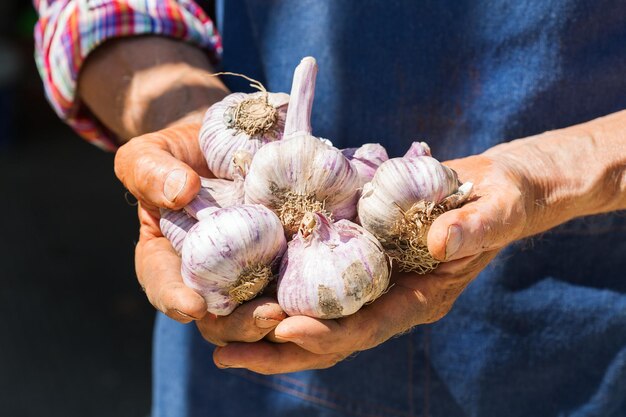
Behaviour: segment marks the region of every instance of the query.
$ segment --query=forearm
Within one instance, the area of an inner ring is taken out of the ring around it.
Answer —
[[[211,104],[222,99],[229,92],[217,77],[210,77],[213,70],[204,51],[190,44],[158,36],[141,36],[115,39],[104,44],[91,54],[82,68],[78,85],[78,95],[100,121],[117,135],[121,143],[139,135],[156,131],[180,121],[200,121],[204,112]]]
[[[576,217],[626,209],[626,110],[589,122],[500,145],[489,150],[484,154],[509,162],[516,167],[524,181],[523,189],[528,190],[526,197],[528,218],[524,236],[536,234]]]

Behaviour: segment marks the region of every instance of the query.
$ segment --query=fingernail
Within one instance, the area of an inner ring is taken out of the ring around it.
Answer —
[[[200,319],[190,315],[183,312],[178,309],[174,309],[175,312],[185,318],[196,321]]]
[[[187,174],[185,170],[179,169],[173,169],[168,175],[164,183],[163,192],[166,199],[172,202],[174,202],[186,184]]]
[[[216,356],[219,352],[222,349],[219,346],[215,348],[214,355],[214,361],[216,366],[221,369],[225,369],[234,367],[233,365],[224,363],[219,360]]]
[[[258,328],[262,329],[266,329],[276,327],[280,322],[279,320],[263,317],[255,316],[255,324]]]
[[[303,341],[302,340],[298,338],[294,338],[289,336],[282,336],[278,334],[275,333],[274,335],[276,339],[277,339],[284,342],[290,342],[294,343],[298,345],[302,345],[303,343]]]
[[[447,260],[454,256],[461,246],[463,241],[462,230],[460,226],[456,225],[452,225],[448,227],[448,232],[446,242],[446,248],[445,259]]]

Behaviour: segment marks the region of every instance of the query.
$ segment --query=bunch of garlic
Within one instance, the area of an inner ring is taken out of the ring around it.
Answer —
[[[427,144],[415,143],[403,158],[388,159],[385,149],[377,144],[366,144],[359,148],[339,150],[329,141],[313,136],[310,121],[317,70],[316,60],[307,56],[296,68],[290,96],[263,91],[250,95],[232,95],[209,109],[199,138],[210,168],[220,179],[203,179],[201,193],[181,212],[164,212],[161,221],[166,235],[181,254],[183,281],[204,297],[211,312],[221,315],[229,314],[238,304],[254,297],[275,277],[281,257],[277,288],[279,303],[288,315],[302,314],[320,318],[336,318],[351,314],[384,293],[389,283],[392,259],[397,259],[400,269],[427,272],[437,264],[428,255],[425,238],[430,224],[437,215],[462,203],[469,194],[471,183],[460,186],[455,173],[432,158]],[[352,222],[357,220],[357,206],[362,227]]]

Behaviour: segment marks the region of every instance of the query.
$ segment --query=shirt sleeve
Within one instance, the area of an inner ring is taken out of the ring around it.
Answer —
[[[40,18],[34,28],[35,44],[35,60],[44,85],[46,95],[56,113],[80,135],[88,141],[106,150],[113,150],[117,147],[113,136],[89,111],[80,101],[76,94],[77,80],[82,64],[91,51],[108,39],[117,37],[147,34],[155,34],[172,37],[194,43],[210,51],[213,59],[221,55],[221,40],[210,19],[198,5],[191,0],[33,0]]]

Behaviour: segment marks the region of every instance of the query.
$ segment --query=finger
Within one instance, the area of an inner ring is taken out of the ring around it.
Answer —
[[[242,343],[233,343],[215,350],[213,356],[215,364],[220,368],[245,368],[255,372],[268,375],[270,374],[287,373],[305,370],[329,368],[347,357],[350,353],[338,353],[323,355],[318,355],[307,351],[291,343],[277,344],[263,341],[250,344]]]
[[[459,208],[447,212],[438,217],[431,226],[427,238],[429,252],[437,259],[443,261],[454,260],[501,248],[507,244],[517,239],[521,234],[526,221],[525,211],[521,194],[518,189],[489,188],[481,196],[479,193],[478,199]]]
[[[238,307],[230,314],[226,316],[216,316],[212,314],[208,314],[201,320],[196,323],[204,338],[208,341],[218,346],[223,346],[231,342],[255,342],[262,339],[276,327],[287,316],[273,298],[266,297],[260,297],[247,302]]]
[[[355,314],[335,320],[322,320],[304,316],[297,316],[289,317],[279,324],[275,330],[276,337],[280,340],[293,342],[304,349],[317,354],[322,354],[359,351],[372,348],[419,323],[428,322],[430,306],[426,294],[418,289],[410,288],[400,285],[394,285],[388,292],[372,303],[364,307]]]
[[[156,133],[144,135],[133,139],[119,149],[116,154],[115,161],[115,172],[117,176],[131,193],[141,201],[153,206],[174,209],[180,209],[193,199],[200,189],[200,179],[198,174],[210,176],[197,143],[197,125],[185,125],[169,128]]]
[[[443,264],[431,274],[420,276],[410,273],[398,274],[394,276],[395,283],[387,293],[354,314],[337,320],[321,320],[304,316],[292,316],[283,321],[275,328],[275,336],[278,340],[293,342],[304,349],[317,354],[323,354],[365,350],[372,348],[394,336],[420,324],[431,323],[440,319],[451,309],[454,302],[464,289],[496,255],[495,251]]]
[[[156,237],[149,239],[140,235],[140,240],[136,247],[135,262],[138,279],[152,305],[169,317],[182,323],[200,319],[208,312],[204,299],[194,291],[183,284],[180,272],[181,265],[180,260],[169,242],[165,237]]]

